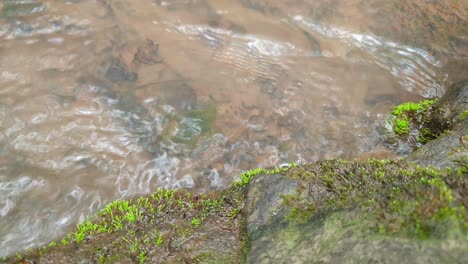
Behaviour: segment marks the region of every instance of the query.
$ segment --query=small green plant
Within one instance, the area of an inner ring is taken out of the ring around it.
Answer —
[[[131,206],[127,207],[127,211],[124,217],[124,219],[128,221],[130,223],[132,223],[136,221],[141,219],[142,214],[138,207],[134,206]]]
[[[418,103],[410,102],[406,103],[396,106],[392,113],[394,116],[399,117],[404,114],[413,113],[424,111],[428,109],[435,101],[436,100],[425,100]]]
[[[150,202],[148,198],[146,197],[140,197],[137,201],[137,207],[142,208],[148,208],[148,209],[152,207]]]
[[[394,133],[399,136],[404,136],[409,134],[412,129],[421,129],[428,118],[429,112],[435,110],[430,110],[432,105],[434,104],[435,100],[425,100],[418,103],[410,102],[399,105],[395,107],[391,113],[393,117],[392,121],[393,125],[392,125]],[[427,133],[417,137],[420,143],[425,143],[432,138],[432,133]]]
[[[194,225],[196,227],[198,227],[200,224],[200,220],[197,218],[193,218],[191,222],[193,226]]]
[[[139,263],[141,264],[145,263],[145,262],[147,258],[146,251],[142,251],[141,253],[140,251],[139,258]]]
[[[409,121],[405,118],[401,118],[396,120],[394,126],[394,130],[397,135],[404,135],[409,133],[410,132],[410,128]]]
[[[240,209],[238,208],[235,208],[231,211],[230,211],[228,216],[230,217],[228,218],[235,219],[240,212]]]
[[[112,222],[113,226],[116,231],[121,230],[123,229],[123,225],[122,221],[119,216],[114,216],[116,217],[112,217]]]
[[[464,110],[459,116],[459,120],[463,120],[468,118],[468,110]]]
[[[76,234],[75,232],[75,240],[77,244],[78,242],[78,244],[82,242],[84,240],[85,236],[85,235],[86,234],[82,233],[77,232]]]
[[[159,246],[161,246],[162,245],[164,241],[163,242],[163,238],[161,234],[160,233],[157,237],[156,241],[156,245]]]
[[[288,169],[296,167],[299,165],[297,163],[293,162],[281,168],[277,167],[273,169],[269,169],[259,168],[243,172],[240,176],[240,179],[233,184],[237,187],[241,187],[249,184],[252,179],[257,176],[259,175],[278,174],[276,173],[286,172]]]
[[[120,201],[117,206],[120,212],[123,213],[127,212],[129,207],[129,201],[125,201],[127,200],[123,201]]]
[[[427,143],[429,140],[435,137],[431,131],[427,128],[423,128],[425,129],[421,130],[418,136],[418,142],[422,143],[423,144]]]
[[[68,237],[66,237],[62,239],[61,242],[62,245],[69,245],[70,242],[69,241],[67,238]]]
[[[129,249],[131,252],[136,253],[139,249],[139,242],[137,238],[135,238],[133,242],[130,241],[124,237],[121,238],[127,243],[128,250]]]

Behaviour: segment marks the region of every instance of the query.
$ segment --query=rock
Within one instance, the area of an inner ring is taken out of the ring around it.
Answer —
[[[138,77],[137,73],[128,71],[126,66],[119,60],[117,59],[113,59],[110,63],[105,74],[106,78],[110,81],[114,83],[117,82],[125,81],[129,81],[131,82],[136,81]]]
[[[468,118],[464,116],[468,110],[468,81],[464,81],[453,85],[448,89],[447,93],[434,104],[435,109],[440,107],[442,115],[430,118],[429,125],[433,127],[440,127],[449,122],[449,130],[436,139],[429,142],[413,153],[408,158],[408,160],[423,166],[433,166],[438,168],[453,167],[457,161],[468,160],[468,147],[464,144],[466,136],[468,135]]]
[[[435,103],[435,107],[438,107],[445,111],[443,117],[449,120],[453,120],[464,111],[468,109],[468,79],[459,83],[454,84],[448,88],[447,92]]]
[[[407,160],[423,166],[433,166],[439,168],[453,167],[457,161],[468,160],[468,147],[462,143],[468,134],[468,119],[465,119],[456,125],[451,131],[447,132],[438,138],[429,142],[418,150],[409,155]]]
[[[412,218],[417,211],[405,213],[406,210],[415,210],[410,204],[414,204],[420,194],[432,202],[428,203],[432,210],[439,210],[432,205],[440,194],[427,190],[424,183],[419,183],[420,179],[439,172],[429,169],[423,169],[397,162],[370,161],[359,163],[340,161],[328,161],[291,170],[287,175],[274,174],[261,176],[250,182],[246,203],[247,231],[250,242],[247,263],[412,263],[463,263],[468,245],[463,232],[459,233],[458,225],[445,220],[435,225],[429,214],[421,217],[421,226],[430,225],[429,229],[421,228],[428,231],[429,239],[419,233],[418,229],[413,229],[417,219]],[[458,193],[467,182],[459,179],[452,193]],[[403,228],[404,223],[409,223],[406,230],[391,231],[392,228]],[[425,207],[424,203],[417,202],[416,208]],[[395,187],[407,190],[394,193]],[[390,201],[386,198],[394,195],[399,195]],[[383,222],[388,228],[381,232]],[[380,174],[387,177],[382,183]],[[405,222],[405,217],[411,217],[410,222]],[[465,198],[456,196],[457,202]],[[290,195],[290,198],[281,198]],[[393,209],[396,205],[401,207]]]
[[[283,219],[288,212],[288,211],[282,204],[283,200],[280,196],[292,194],[296,191],[297,185],[296,181],[286,178],[281,175],[276,174],[270,175],[262,176],[254,180],[249,186],[246,208],[247,218],[247,231],[250,237],[256,237],[257,233],[261,233],[265,227]]]
[[[278,224],[270,226],[269,230],[260,238],[251,242],[251,248],[248,254],[247,263],[261,264],[266,263],[357,263],[435,263],[462,263],[465,255],[466,245],[455,244],[450,241],[439,241],[434,243],[417,241],[392,237],[380,237],[367,232],[369,227],[364,215],[357,210],[341,210],[322,217],[317,217],[309,222],[301,225],[293,224],[282,225]]]
[[[162,59],[159,52],[159,44],[155,44],[152,40],[147,40],[145,45],[138,47],[137,51],[134,56],[134,60],[135,60],[141,63],[150,65],[157,64],[162,62]]]
[[[183,80],[176,80],[172,81],[169,81],[156,84],[149,84],[142,88],[145,90],[145,96],[150,97],[156,97],[162,102],[173,107],[179,111],[189,111],[195,108],[197,104],[197,95],[193,87]]]

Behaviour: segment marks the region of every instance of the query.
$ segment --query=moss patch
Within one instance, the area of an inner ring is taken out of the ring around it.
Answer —
[[[181,263],[205,259],[209,259],[208,256],[229,257],[235,260],[231,263],[239,263],[243,256],[242,243],[244,233],[239,224],[239,212],[242,207],[244,199],[244,192],[242,188],[233,188],[226,191],[200,195],[196,195],[183,190],[168,190],[160,189],[151,195],[129,200],[119,200],[109,204],[92,218],[85,221],[76,227],[76,231],[68,235],[59,242],[55,242],[50,246],[42,248],[24,256],[20,256],[16,258],[29,264],[44,258],[60,259],[69,263],[76,263],[83,259],[97,263],[113,263],[117,261],[140,263],[160,263],[166,261]],[[210,241],[227,237],[231,243],[228,248],[219,248]],[[238,238],[232,240],[232,235]]]
[[[294,168],[298,166],[298,164],[294,162],[280,168],[278,167],[273,169],[269,169],[259,168],[251,170],[246,171],[240,174],[240,178],[239,180],[234,182],[234,186],[239,187],[245,186],[249,184],[251,180],[260,175],[265,175],[279,173],[288,171],[290,168]]]
[[[427,110],[431,107],[435,100],[425,100],[418,103],[410,102],[396,106],[391,114],[395,117],[393,128],[397,135],[405,135],[409,133],[411,128],[411,124],[414,124],[416,126],[426,120]]]
[[[298,167],[289,171],[289,176],[302,180],[298,193],[284,198],[285,204],[293,208],[289,216],[290,220],[302,222],[321,212],[350,208],[360,208],[374,224],[371,228],[377,233],[390,234],[420,239],[431,238],[462,237],[468,230],[467,198],[459,195],[468,184],[466,164],[456,169],[443,171],[432,168],[424,168],[408,164],[401,161],[388,161],[370,160],[363,163],[334,160]],[[312,191],[323,190],[319,198],[314,198]]]
[[[410,102],[399,105],[394,108],[387,120],[391,128],[391,133],[388,134],[388,142],[406,142],[414,149],[440,136],[445,131],[450,128],[451,122],[443,117],[443,110],[436,106],[436,100],[425,100],[418,103]]]
[[[245,187],[256,176],[267,174],[285,172],[290,168],[298,165],[294,163],[287,166],[268,170],[262,169],[247,171],[241,174],[240,180],[235,182],[232,187],[224,191],[197,195],[185,190],[158,189],[154,194],[127,200],[117,200],[109,204],[91,218],[78,225],[75,231],[60,240],[39,249],[30,251],[26,254],[8,258],[5,262],[34,263],[46,258],[75,263],[83,259],[95,263],[131,262],[136,263],[158,263],[166,261],[181,263],[185,262],[194,263],[219,263],[222,259],[224,263],[240,263],[245,262],[245,257],[248,251],[249,243],[245,230],[246,222],[242,212],[246,196]],[[230,245],[226,248],[225,241],[229,241]]]
[[[468,110],[463,111],[461,114],[460,114],[458,118],[460,121],[463,120],[467,119],[468,117]]]

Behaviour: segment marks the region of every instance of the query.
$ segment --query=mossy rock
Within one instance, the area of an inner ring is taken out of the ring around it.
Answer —
[[[468,116],[468,80],[455,84],[449,87],[447,92],[439,100],[424,100],[418,103],[410,102],[396,106],[387,118],[388,129],[387,138],[387,142],[392,143],[398,143],[395,145],[408,145],[410,150],[414,150],[437,138],[446,132],[451,130]]]
[[[242,189],[236,188],[220,192],[215,192],[207,194],[193,194],[184,190],[168,190],[160,189],[151,195],[128,200],[119,200],[109,204],[92,218],[81,223],[75,231],[59,241],[52,243],[48,246],[35,250],[24,255],[19,255],[5,260],[6,263],[135,263],[213,263],[213,258],[230,259],[229,263],[241,263],[244,255],[242,244],[245,234],[241,228],[241,221],[239,212],[243,202],[244,193]]]
[[[248,263],[262,264],[273,263],[354,263],[358,264],[365,263],[435,263],[463,263],[468,244],[452,240],[434,241],[417,241],[402,238],[376,235],[368,232],[368,225],[367,214],[359,210],[339,210],[320,215],[302,224],[277,224],[269,227],[260,240],[252,241],[252,246],[248,255]]]
[[[228,190],[203,194],[193,194],[185,190],[159,190],[151,195],[111,203],[93,217],[79,225],[75,231],[59,241],[17,257],[6,259],[6,263],[40,263],[50,261],[57,263],[156,263],[160,262],[175,263],[286,263],[350,262],[395,263],[409,260],[413,263],[438,263],[462,261],[468,246],[467,234],[468,226],[468,199],[466,195],[468,183],[468,161],[455,168],[444,170],[410,164],[403,161],[371,160],[364,162],[337,160],[329,160],[300,166],[292,164],[285,168],[259,169],[246,172]]]
[[[453,85],[448,89],[447,93],[433,105],[441,110],[442,114],[432,118],[429,124],[434,128],[439,128],[447,126],[447,130],[439,135],[436,139],[432,140],[409,155],[408,160],[423,166],[433,166],[439,168],[449,168],[455,166],[461,162],[468,162],[468,81],[464,81]]]
[[[467,164],[452,170],[440,170],[433,168],[415,166],[402,161],[390,161],[370,160],[366,162],[352,162],[341,160],[331,160],[292,168],[283,176],[276,175],[274,180],[267,180],[273,176],[267,175],[253,180],[250,184],[248,197],[253,197],[246,202],[255,204],[256,210],[247,210],[247,219],[251,218],[250,214],[261,211],[264,216],[273,216],[269,222],[259,225],[257,221],[247,221],[247,227],[251,245],[247,258],[247,263],[395,263],[403,262],[420,263],[461,263],[468,248],[468,214],[466,208],[468,201],[464,194],[468,185],[468,169]],[[273,193],[266,194],[259,192],[256,186],[261,186],[263,181],[268,181],[268,187],[264,190],[288,190],[289,194]],[[283,199],[282,206],[271,206],[270,201]],[[297,184],[295,192],[291,194],[289,188],[291,180]],[[270,198],[261,198],[265,195]]]
[[[410,102],[399,105],[394,108],[387,120],[390,124],[391,130],[389,137],[395,137],[400,140],[418,142],[422,144],[427,143],[428,141],[438,137],[448,126],[448,124],[444,124],[443,126],[433,126],[431,122],[436,116],[441,114],[440,108],[433,106],[436,101],[434,100],[425,100],[418,103]]]

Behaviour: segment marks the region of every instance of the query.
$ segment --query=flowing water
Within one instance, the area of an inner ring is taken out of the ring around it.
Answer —
[[[449,84],[467,77],[468,53],[467,1],[345,0],[107,0],[3,0],[0,4],[0,256],[47,243],[70,231],[78,223],[114,199],[149,193],[160,187],[171,188],[184,187],[199,191],[224,188],[243,170],[260,166],[275,166],[289,161],[310,162],[325,158],[386,155],[382,123],[391,106],[406,101],[441,96]]]

